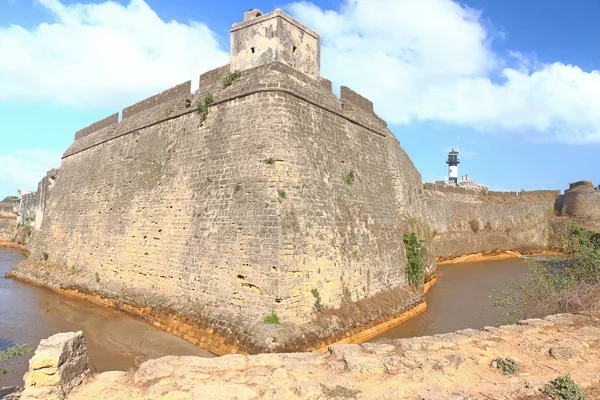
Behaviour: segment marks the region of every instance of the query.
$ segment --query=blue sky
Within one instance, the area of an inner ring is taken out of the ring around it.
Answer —
[[[0,0],[0,199],[21,189],[33,189],[49,167],[60,166],[60,155],[72,144],[74,132],[145,97],[192,78],[195,85],[199,74],[227,62],[230,24],[241,21],[243,12],[254,7],[266,12],[280,7],[322,35],[322,75],[333,80],[336,93],[345,84],[374,101],[376,110],[387,122],[423,176],[424,182],[446,178],[445,156],[452,146],[460,150],[459,172],[495,190],[564,189],[571,180],[591,179],[600,184],[600,72],[600,52],[598,48],[600,4],[597,0],[503,0],[467,0],[459,3],[448,0],[365,0],[294,2],[261,0],[217,2],[139,0],[112,2],[87,2],[48,0]]]

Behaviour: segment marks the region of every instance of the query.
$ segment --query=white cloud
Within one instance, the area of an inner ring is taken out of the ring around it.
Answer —
[[[449,0],[347,0],[339,11],[323,10],[308,2],[293,3],[288,7],[294,16],[321,34],[322,42],[322,74],[338,85],[347,85],[374,101],[376,109],[388,122],[401,124],[420,120],[439,121],[473,127],[482,131],[510,132],[527,135],[534,140],[552,140],[575,143],[600,143],[600,71],[584,72],[579,67],[558,62],[542,63],[533,57],[512,50],[505,59],[492,52],[491,40],[499,35],[484,25],[479,12]]]
[[[112,0],[99,4],[79,4],[65,5],[57,0],[36,0],[50,12],[55,22],[42,24],[30,30],[17,25],[0,28],[0,101],[48,101],[56,103],[86,107],[91,106],[107,106],[132,103],[184,81],[195,78],[196,82],[199,74],[228,62],[228,53],[221,49],[215,36],[206,25],[196,22],[185,24],[175,21],[165,22],[142,0],[131,0],[126,7]]]
[[[36,148],[12,151],[12,154],[0,154],[0,165],[3,165],[0,169],[0,188],[8,194],[16,194],[16,189],[36,190],[38,182],[44,177],[49,169],[59,167],[62,154],[44,149]]]

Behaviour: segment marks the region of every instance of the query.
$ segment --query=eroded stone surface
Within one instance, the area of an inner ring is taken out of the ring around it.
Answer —
[[[61,395],[69,394],[74,387],[78,386],[93,369],[88,357],[86,342],[81,330],[77,332],[59,333],[41,341],[29,363],[29,368],[25,378],[25,388],[20,399],[37,399],[56,398],[55,392]]]

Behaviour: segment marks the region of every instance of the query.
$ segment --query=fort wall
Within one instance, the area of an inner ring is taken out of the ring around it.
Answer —
[[[569,189],[565,191],[563,202],[566,211],[569,216],[577,218],[600,219],[600,190],[595,188],[591,181],[578,181],[580,182],[571,183]]]
[[[556,199],[543,192],[544,197],[528,197],[521,201],[507,197],[508,201],[499,203],[484,196],[432,191],[427,191],[425,201],[427,219],[432,231],[432,241],[435,253],[440,259],[451,258],[473,253],[511,250],[529,252],[545,250],[548,245],[548,236],[550,232],[548,221],[554,217]]]
[[[59,176],[50,195],[41,225],[29,244],[32,260],[46,252],[55,270],[77,271],[59,282],[66,288],[90,292],[144,309],[191,316],[222,347],[254,352],[325,344],[376,320],[391,318],[422,301],[423,293],[409,288],[405,272],[404,232],[413,231],[427,239],[428,227],[420,194],[421,176],[393,136],[373,113],[366,112],[363,100],[347,108],[323,83],[278,62],[245,71],[240,79],[226,89],[222,84],[224,67],[203,75],[195,95],[185,92],[186,83],[126,109],[123,120],[78,138],[64,154]],[[355,314],[374,297],[388,299],[356,320],[324,316],[315,324],[315,289],[323,305],[331,309],[355,303]],[[205,120],[190,104],[200,101],[207,90],[202,85],[210,85],[215,99]],[[41,268],[16,267],[16,276],[34,281]],[[275,328],[261,320],[274,311],[284,323]],[[427,261],[427,276],[435,274],[435,261],[430,251]],[[217,343],[209,340],[201,344],[210,349]],[[404,289],[405,295],[385,295]],[[276,332],[277,343],[266,340]]]

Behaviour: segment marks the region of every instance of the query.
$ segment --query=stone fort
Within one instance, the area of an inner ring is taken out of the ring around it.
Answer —
[[[255,9],[245,13],[243,22],[232,25],[230,64],[201,74],[198,88],[192,92],[190,80],[128,107],[75,133],[74,143],[65,151],[59,171],[53,171],[31,199],[44,214],[33,217],[36,225],[28,244],[31,257],[14,270],[15,277],[60,291],[96,296],[111,306],[134,315],[217,354],[319,349],[330,343],[363,339],[424,304],[423,287],[408,284],[404,233],[415,232],[425,243],[425,282],[435,277],[436,256],[447,257],[486,250],[546,248],[549,240],[548,220],[561,191],[532,193],[514,202],[482,200],[480,193],[422,183],[421,176],[384,121],[375,114],[372,102],[343,85],[336,97],[331,82],[320,75],[320,35],[278,9],[266,15]],[[564,204],[577,211],[577,201],[598,193],[573,189],[576,193],[564,195]],[[265,324],[268,315],[277,315],[280,324]],[[483,228],[475,230],[470,220],[476,220]]]

